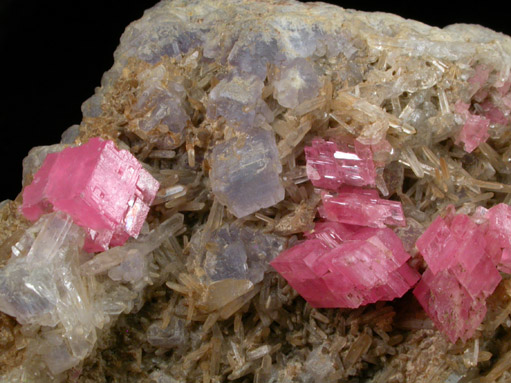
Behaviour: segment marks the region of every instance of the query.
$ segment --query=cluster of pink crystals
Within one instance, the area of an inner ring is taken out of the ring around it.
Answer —
[[[106,141],[99,138],[92,138],[88,143],[74,148],[67,148],[60,152],[49,154],[41,167],[35,175],[32,183],[23,190],[22,212],[29,220],[34,221],[44,214],[56,210],[63,211],[70,215],[75,223],[87,229],[87,235],[83,249],[89,252],[103,251],[112,246],[123,245],[130,236],[137,237],[149,211],[149,207],[158,191],[159,184],[141,165],[135,157],[125,150],[118,150],[112,141]]]
[[[389,228],[375,228],[345,225],[337,222],[319,222],[313,231],[307,235],[306,240],[282,252],[271,264],[288,282],[292,287],[314,307],[334,307],[353,308],[383,300],[392,300],[405,294],[418,280],[420,275],[405,263],[410,257],[404,249],[400,238]]]
[[[415,296],[440,330],[444,332],[453,343],[460,338],[465,341],[471,337],[484,318],[486,311],[486,298],[491,295],[502,279],[497,268],[509,272],[511,265],[508,255],[511,250],[511,206],[500,204],[488,210],[480,208],[474,218],[461,214],[454,214],[454,208],[450,207],[446,218],[439,217],[434,221],[417,241],[416,246],[428,264],[428,268],[414,291]]]
[[[292,287],[314,307],[336,307],[353,308],[383,300],[392,300],[405,294],[418,280],[420,275],[406,263],[410,256],[405,250],[399,237],[385,225],[405,225],[405,220],[400,202],[381,199],[376,190],[357,187],[374,183],[375,169],[370,148],[354,143],[355,150],[354,154],[346,148],[340,151],[336,143],[315,139],[310,147],[305,147],[308,175],[315,186],[337,191],[336,195],[325,192],[322,193],[323,205],[318,209],[321,217],[326,221],[317,222],[313,231],[305,234],[305,240],[281,253],[271,264],[288,282]]]
[[[352,150],[345,142],[337,143],[317,138],[312,141],[312,146],[305,148],[307,174],[314,186],[325,189],[336,190],[342,185],[362,186],[369,185],[374,185],[376,174],[375,168],[370,147],[354,141]]]
[[[489,138],[488,132],[490,125],[496,124],[501,125],[507,125],[510,121],[509,116],[511,113],[511,81],[495,83],[493,87],[489,86],[490,69],[482,65],[478,65],[473,75],[469,80],[472,85],[474,94],[471,100],[475,103],[474,107],[475,113],[469,111],[470,105],[461,101],[456,102],[455,107],[455,112],[465,121],[462,127],[456,138],[456,144],[463,143],[466,151],[470,153]]]

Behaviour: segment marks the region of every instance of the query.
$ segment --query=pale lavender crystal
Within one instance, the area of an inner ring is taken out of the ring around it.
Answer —
[[[213,192],[219,201],[226,206],[233,214],[239,218],[255,212],[262,208],[270,207],[284,199],[285,192],[280,180],[279,175],[282,169],[275,140],[274,133],[261,129],[255,129],[250,133],[238,138],[234,137],[216,145],[213,150],[211,157],[211,167],[210,178]]]
[[[138,120],[138,127],[145,132],[150,132],[157,128],[160,129],[165,128],[173,134],[169,135],[172,142],[167,143],[167,148],[174,148],[179,146],[182,142],[181,137],[181,133],[190,119],[185,109],[185,104],[186,92],[184,86],[178,83],[165,80],[166,70],[162,64],[143,72],[139,75],[140,83],[139,95],[136,103],[133,107],[133,112],[142,115]]]
[[[268,263],[272,260],[282,251],[284,244],[284,239],[275,235],[262,233],[253,229],[235,224],[226,224],[214,232],[210,241],[214,245],[212,249],[206,252],[204,264],[204,268],[209,277],[214,281],[230,278],[235,279],[247,279],[253,282],[254,284],[260,282],[268,268]]]
[[[228,60],[229,64],[236,68],[239,73],[245,73],[254,75],[262,80],[266,78],[268,64],[276,64],[284,59],[284,56],[280,50],[276,39],[265,41],[258,33],[254,33],[251,28],[246,31],[242,32],[239,40],[234,45],[228,56]]]
[[[318,95],[321,83],[318,76],[311,62],[303,58],[296,58],[282,66],[277,73],[274,83],[274,98],[283,106],[289,108],[295,108],[300,104],[307,100],[312,99]]]
[[[341,185],[345,184],[355,186],[361,186],[372,185],[375,183],[376,173],[371,150],[369,147],[355,141],[353,147],[349,148],[345,143],[338,144],[334,142],[316,138],[312,141],[312,145],[304,148],[307,162],[306,167],[308,177],[314,186],[332,190],[337,190]]]
[[[271,122],[273,118],[266,103],[261,98],[264,82],[256,76],[247,74],[241,75],[234,73],[219,82],[213,89],[209,95],[209,100],[207,110],[207,116],[213,119],[220,117],[225,118],[229,124],[235,126],[238,130],[245,131],[266,121],[266,115]]]
[[[188,332],[185,325],[184,320],[173,315],[170,323],[165,326],[164,327],[161,321],[156,321],[149,326],[146,333],[148,343],[153,346],[164,349],[178,348],[180,346],[184,345],[188,337]]]

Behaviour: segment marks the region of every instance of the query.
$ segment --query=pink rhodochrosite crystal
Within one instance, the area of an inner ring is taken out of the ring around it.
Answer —
[[[305,147],[306,163],[307,174],[314,186],[326,189],[335,190],[344,184],[358,186],[373,185],[375,182],[376,173],[373,161],[371,149],[355,140],[352,150],[347,144],[338,144],[334,142],[321,139],[313,139],[311,147]]]
[[[405,263],[410,257],[404,249],[400,239],[392,230],[385,228],[350,227],[334,222],[318,222],[313,232],[307,234],[308,239],[282,252],[271,264],[288,282],[292,287],[314,307],[333,307],[354,308],[381,300],[392,300],[405,294],[418,280],[420,275]]]
[[[456,214],[451,206],[446,217],[437,217],[417,241],[416,246],[429,266],[414,291],[415,296],[440,330],[445,333],[452,342],[461,339],[465,341],[471,337],[484,318],[486,311],[486,298],[493,293],[502,278],[497,270],[497,263],[502,261],[502,252],[509,248],[509,241],[506,236],[510,224],[511,210],[508,205],[500,204],[486,211],[477,211],[473,218],[463,214]]]
[[[402,207],[400,202],[387,200],[379,198],[378,191],[352,187],[348,188],[343,187],[336,196],[326,193],[322,194],[323,207],[319,213],[329,220],[347,224],[382,228],[388,225],[405,226],[406,223]]]
[[[465,151],[471,153],[475,149],[482,143],[486,141],[489,137],[488,128],[489,130],[490,121],[486,118],[481,116],[470,114],[467,119],[460,132],[456,140],[456,143],[463,142]]]
[[[443,270],[435,274],[428,268],[414,290],[414,294],[419,302],[438,328],[454,343],[460,338],[465,341],[471,337],[483,320],[486,313],[486,306],[484,297],[472,298],[468,292],[459,282],[450,270]]]
[[[288,282],[292,287],[314,307],[330,307],[353,308],[383,300],[392,300],[405,294],[419,279],[420,275],[406,263],[410,256],[405,250],[399,237],[385,225],[405,226],[405,217],[400,203],[380,198],[377,190],[359,187],[375,184],[376,172],[372,148],[379,155],[383,152],[389,152],[393,149],[387,141],[369,147],[356,141],[348,143],[341,140],[337,142],[314,139],[311,146],[305,148],[307,174],[314,186],[335,191],[335,195],[322,190],[322,204],[318,209],[319,215],[325,220],[315,223],[315,229],[304,234],[306,240],[282,252],[271,264]]]
[[[123,245],[130,236],[137,237],[149,211],[149,207],[153,200],[160,184],[145,170],[133,155],[125,150],[118,150],[113,141],[106,141],[99,138],[92,138],[89,142],[77,147],[67,148],[60,152],[49,154],[39,170],[34,176],[33,182],[24,189],[22,211],[25,216],[32,221],[36,221],[41,215],[55,210],[67,212],[76,224],[86,228],[87,232],[84,249],[90,252],[104,251],[111,246]]]

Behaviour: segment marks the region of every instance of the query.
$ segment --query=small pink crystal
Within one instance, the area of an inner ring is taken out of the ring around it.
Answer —
[[[338,144],[334,142],[320,139],[313,139],[311,147],[305,147],[305,152],[307,164],[306,166],[307,174],[314,186],[332,190],[336,190],[343,184],[358,186],[373,185],[375,182],[376,172],[372,157],[371,148],[355,141],[353,149],[349,148],[347,144],[343,143]]]
[[[470,114],[467,119],[465,123],[461,129],[456,139],[456,145],[463,141],[465,151],[470,153],[489,138],[488,130],[490,121],[486,118],[481,116]]]
[[[336,196],[326,193],[322,195],[323,205],[323,209],[319,211],[329,220],[347,224],[382,228],[388,225],[405,226],[406,222],[400,202],[383,199],[379,198],[376,191],[358,188],[351,188],[349,189],[341,189]]]
[[[105,141],[99,138],[92,138],[88,143],[74,148],[67,148],[60,152],[49,154],[36,174],[32,183],[23,190],[22,212],[28,219],[35,221],[43,214],[56,210],[64,211],[70,215],[77,224],[87,229],[87,235],[84,246],[85,251],[93,252],[106,250],[110,246],[122,245],[130,236],[137,237],[148,213],[151,204],[159,187],[159,183],[142,167],[135,157],[125,150],[118,150],[112,141]]]
[[[475,69],[474,75],[470,78],[469,78],[468,82],[474,85],[478,89],[484,86],[488,80],[490,72],[490,70],[484,65],[478,65]]]
[[[480,104],[484,112],[484,115],[491,123],[505,125],[508,123],[508,119],[503,112],[490,101],[488,100],[487,100]]]

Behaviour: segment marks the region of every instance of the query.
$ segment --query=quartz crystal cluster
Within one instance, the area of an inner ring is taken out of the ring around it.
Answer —
[[[0,202],[0,380],[4,382],[172,382],[337,382],[508,382],[511,378],[511,354],[507,340],[511,337],[511,132],[511,38],[480,26],[457,24],[440,29],[388,14],[358,12],[320,3],[301,3],[291,0],[163,0],[126,29],[114,54],[115,61],[92,96],[82,104],[83,119],[64,132],[60,144],[32,149],[23,163],[23,190],[15,200]]]

